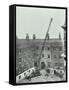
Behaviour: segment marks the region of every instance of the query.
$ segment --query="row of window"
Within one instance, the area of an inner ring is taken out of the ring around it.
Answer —
[[[62,58],[59,54],[58,56],[60,60]],[[47,58],[50,58],[50,55],[48,53]],[[42,55],[43,59],[45,56],[43,53]],[[57,55],[54,55],[54,58],[57,58]]]
[[[24,76],[26,76],[26,73],[24,73]],[[21,76],[21,74],[19,77],[20,80]],[[30,72],[30,71],[31,70],[27,71]]]
[[[31,70],[28,70],[29,74],[31,72]],[[27,75],[25,71],[24,76],[26,76]],[[20,80],[21,76],[21,74],[19,77]],[[35,71],[33,70],[32,70],[33,73]]]
[[[50,58],[50,55],[48,53],[47,57]],[[45,57],[43,53],[42,55],[43,59]]]
[[[58,58],[57,57],[60,59],[63,58],[59,55],[54,55],[54,58]]]
[[[53,47],[53,51],[54,50],[62,51],[62,47]]]
[[[57,50],[62,51],[62,47],[53,47],[53,50]],[[44,49],[49,51],[50,49],[50,47],[47,47]],[[35,47],[38,49],[39,49],[39,47]]]
[[[63,63],[55,63],[55,66],[63,66]]]

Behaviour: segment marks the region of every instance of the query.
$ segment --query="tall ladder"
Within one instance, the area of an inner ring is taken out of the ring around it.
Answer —
[[[51,18],[47,31],[45,37],[41,50],[38,60],[37,68],[41,67],[40,66],[40,61],[42,53],[44,49],[47,37],[49,31],[51,26],[51,24],[53,20],[53,18]]]

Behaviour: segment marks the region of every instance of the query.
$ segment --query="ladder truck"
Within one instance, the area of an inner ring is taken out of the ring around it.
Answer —
[[[38,60],[35,65],[36,70],[39,70],[40,72],[40,62],[43,50],[44,50],[47,37],[49,31],[51,26],[51,24],[53,20],[53,18],[51,18],[47,31],[45,37],[41,50],[39,56]]]

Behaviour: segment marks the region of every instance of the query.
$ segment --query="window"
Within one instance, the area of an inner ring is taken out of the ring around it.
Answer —
[[[41,62],[41,69],[44,69],[46,65],[45,66],[45,62]]]
[[[48,55],[48,58],[50,58],[50,55]]]
[[[34,62],[34,66],[37,66],[37,62]]]
[[[62,58],[59,54],[59,59],[61,59]]]
[[[26,73],[23,74],[26,75]]]
[[[54,57],[55,58],[57,58],[55,54]]]
[[[59,49],[59,47],[54,47],[53,50],[58,51]]]
[[[55,63],[56,67],[58,64],[59,63]]]
[[[56,50],[56,47],[53,47],[53,50]]]
[[[59,47],[60,52],[62,49],[62,47]]]
[[[44,54],[42,54],[42,57],[44,57]]]
[[[49,46],[47,49],[50,50]]]
[[[19,80],[21,77],[22,76],[19,76]]]
[[[62,74],[62,71],[59,72]]]
[[[30,72],[30,71],[31,70],[27,71]]]

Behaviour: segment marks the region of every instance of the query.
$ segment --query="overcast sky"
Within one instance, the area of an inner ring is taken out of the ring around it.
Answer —
[[[45,33],[46,35],[47,30],[51,17],[53,18],[53,21],[51,25],[49,33],[51,39],[52,38],[58,38],[60,32],[62,39],[64,37],[63,30],[61,27],[63,24],[64,26],[65,20],[65,10],[63,9],[57,9],[43,8],[38,8],[24,7],[17,7],[16,10],[16,34],[18,38],[25,38],[26,37],[26,33],[28,33],[31,39],[32,39],[33,34],[36,34],[36,38],[44,39],[45,37]]]

